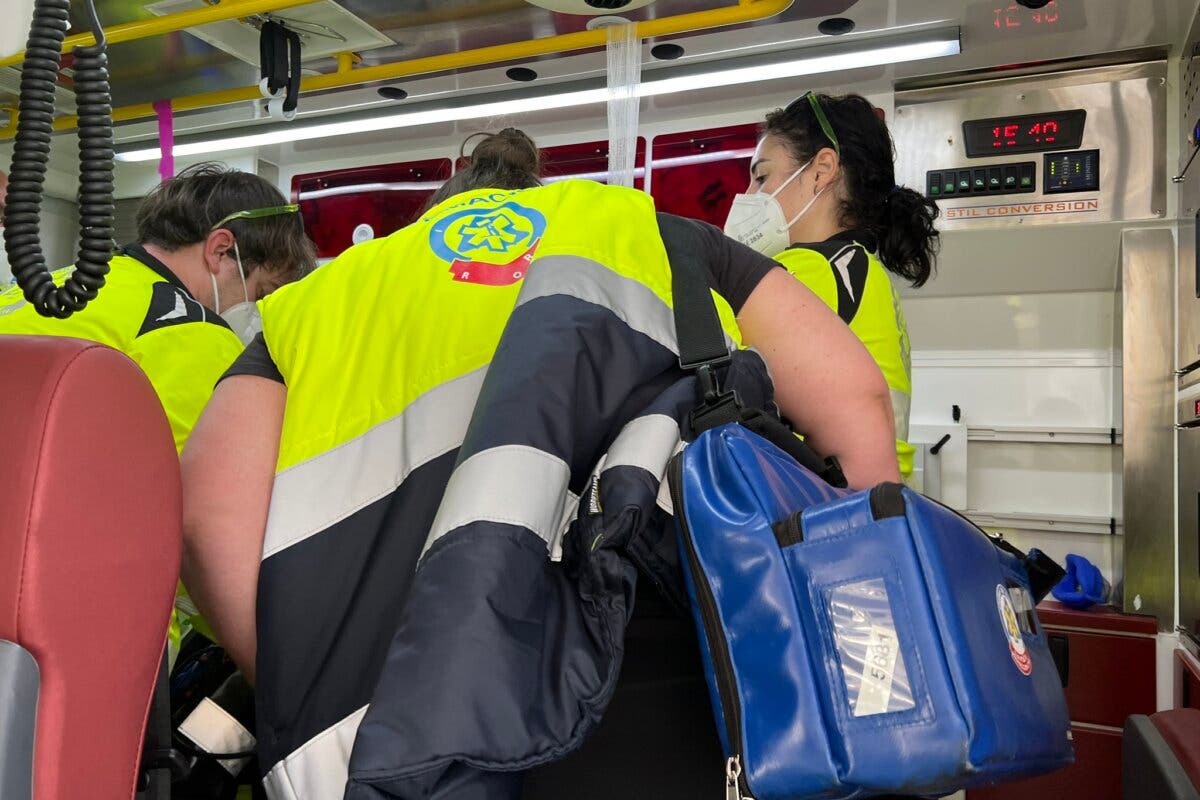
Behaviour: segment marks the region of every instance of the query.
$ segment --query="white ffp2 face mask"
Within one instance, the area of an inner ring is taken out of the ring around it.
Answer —
[[[785,250],[790,245],[789,228],[805,215],[823,192],[823,187],[790,221],[786,217],[776,196],[812,163],[811,159],[790,175],[775,191],[769,194],[761,192],[736,195],[724,228],[725,234],[764,255],[774,257]]]
[[[235,240],[234,244],[235,258],[239,271],[245,299],[222,312],[218,286],[214,275],[210,274],[213,283],[215,310],[230,327],[244,345],[248,345],[262,329],[261,316],[256,303],[249,300],[248,291],[244,272],[237,245]]]
[[[242,302],[228,309],[221,315],[243,344],[248,345],[262,329],[262,321],[256,302]]]

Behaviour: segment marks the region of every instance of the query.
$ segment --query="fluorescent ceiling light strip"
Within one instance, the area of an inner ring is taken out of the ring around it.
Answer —
[[[756,148],[742,148],[744,149],[713,151],[683,156],[679,156],[652,160],[651,165],[655,168],[660,167],[683,166],[727,160],[733,160],[753,157]]]
[[[810,57],[794,61],[746,67],[670,78],[642,83],[639,87],[639,96],[649,97],[698,89],[760,82],[769,80],[841,71],[957,54],[960,50],[958,38],[948,39],[873,48],[868,50]]]
[[[359,133],[363,133],[483,117],[498,116],[541,110],[563,108],[607,101],[608,92],[606,88],[464,106],[410,112],[380,117],[295,127],[285,126],[260,133],[179,144],[172,149],[175,156],[187,156]],[[160,158],[159,148],[155,147],[116,154],[117,160],[131,162],[153,160]]]
[[[357,184],[298,192],[297,199],[302,201],[337,196],[358,194],[368,192],[411,191],[426,191],[435,190],[443,185],[444,181],[413,181],[409,182],[377,182]]]
[[[545,183],[550,183],[568,180],[582,180],[605,181],[609,180],[609,170],[571,174],[566,174],[551,176],[545,176],[540,179]],[[639,178],[644,177],[645,171],[645,167],[637,167],[634,171],[634,176]]]
[[[301,201],[374,192],[432,191],[441,187],[445,181],[399,181],[395,182],[372,182],[298,192],[297,199]],[[740,149],[715,151],[652,160],[653,167],[666,167],[690,165],[751,157],[755,151],[753,147]],[[542,179],[546,184],[570,179],[608,180],[609,172],[605,170],[589,172],[546,176]],[[634,177],[644,177],[645,167],[637,167],[634,171]]]
[[[177,144],[174,148],[175,156],[190,156],[284,143],[455,121],[565,108],[607,102],[609,94],[607,87],[556,94],[426,110],[416,110],[380,117],[302,126],[281,126],[264,132]],[[637,87],[639,96],[650,97],[699,89],[761,82],[786,77],[796,77],[954,55],[960,52],[959,39],[955,30],[929,40],[895,45],[885,45],[831,55],[815,55],[785,62],[722,70],[643,82]],[[131,162],[157,160],[160,156],[159,147],[119,152],[116,160]]]

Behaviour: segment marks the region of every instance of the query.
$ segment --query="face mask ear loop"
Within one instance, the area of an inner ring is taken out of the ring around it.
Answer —
[[[245,274],[240,257],[240,253],[236,239],[233,246],[235,253],[235,257],[239,272],[246,302],[252,302],[249,297]]]
[[[768,196],[774,198],[806,169],[811,164],[813,159],[810,160],[793,172],[791,176],[786,180],[773,192]]]
[[[210,273],[210,278],[212,282],[214,298],[215,311],[219,316],[220,312],[220,305],[219,292],[217,282],[213,273]]]
[[[812,206],[828,187],[828,184],[827,186],[819,190],[813,197],[791,220],[787,222],[785,230],[788,229],[806,214]]]

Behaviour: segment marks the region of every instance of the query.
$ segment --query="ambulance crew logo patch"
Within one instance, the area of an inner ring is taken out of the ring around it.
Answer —
[[[1016,614],[1008,591],[1004,585],[997,585],[996,592],[996,601],[1001,623],[1007,639],[1011,658],[1021,673],[1027,676],[1032,673],[1032,662],[1020,630]]]
[[[465,206],[458,206],[433,224],[430,234],[430,247],[438,257],[450,263],[450,271],[456,281],[492,286],[511,285],[521,280],[526,273],[546,228],[545,216],[538,211],[504,199],[506,194],[471,198]]]

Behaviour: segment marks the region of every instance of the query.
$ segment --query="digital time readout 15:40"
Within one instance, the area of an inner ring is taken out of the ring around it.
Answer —
[[[963,124],[965,150],[968,157],[984,157],[1060,149],[1072,149],[1080,146],[1087,113],[1082,109],[1067,110],[1048,110],[1037,113],[967,120]]]
[[[1056,142],[1059,132],[1059,123],[1052,119],[1047,119],[1030,123],[1016,124],[1011,123],[994,125],[992,129],[993,140],[991,145],[995,148],[1015,147],[1022,143],[1031,144],[1052,144]]]

